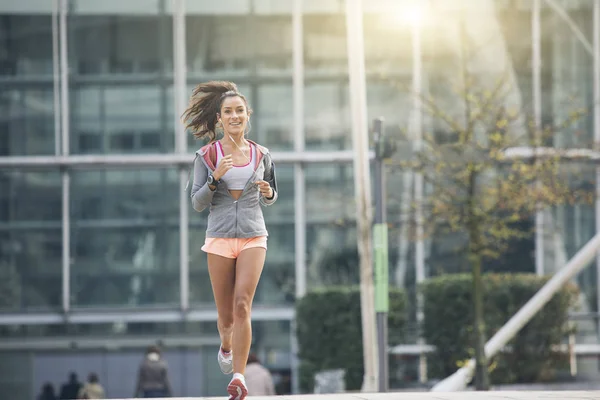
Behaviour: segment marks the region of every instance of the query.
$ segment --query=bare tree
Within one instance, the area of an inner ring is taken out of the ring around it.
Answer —
[[[478,390],[488,390],[489,382],[484,346],[485,340],[481,278],[483,266],[506,252],[511,241],[530,236],[532,231],[523,230],[524,222],[529,222],[537,212],[554,206],[593,201],[594,191],[578,182],[577,173],[562,164],[560,149],[553,153],[545,152],[543,157],[535,157],[536,149],[552,144],[554,137],[568,128],[586,112],[575,106],[568,119],[552,126],[537,128],[524,109],[507,107],[506,97],[513,90],[505,74],[491,83],[476,76],[464,68],[463,87],[454,91],[454,102],[448,107],[432,96],[421,96],[423,111],[437,123],[438,129],[432,134],[424,134],[422,151],[418,152],[411,161],[398,163],[404,170],[409,169],[424,175],[427,196],[420,205],[426,216],[425,235],[461,234],[465,239],[465,252],[473,278],[475,356],[477,363],[475,384]],[[507,158],[507,149],[518,146],[529,146],[535,156],[528,159]],[[458,103],[462,112],[456,113]]]

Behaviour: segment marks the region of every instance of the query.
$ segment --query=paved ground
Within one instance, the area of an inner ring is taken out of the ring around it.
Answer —
[[[365,393],[318,395],[303,395],[268,397],[248,397],[248,400],[363,400],[476,400],[589,400],[600,400],[600,391],[492,391],[488,392],[469,392],[435,393],[430,392],[418,393],[397,392],[393,393],[375,393],[371,394]],[[224,395],[223,397],[201,398],[185,398],[185,400],[223,400],[228,398]],[[172,398],[167,400],[184,400],[184,398]],[[130,399],[120,399],[123,400],[132,400]]]

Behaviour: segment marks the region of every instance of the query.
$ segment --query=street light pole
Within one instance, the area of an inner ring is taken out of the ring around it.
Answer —
[[[389,388],[388,329],[389,295],[388,232],[386,213],[386,201],[387,193],[386,188],[384,163],[386,142],[384,137],[383,126],[384,119],[382,117],[375,119],[373,128],[375,151],[375,183],[374,187],[376,210],[373,231],[375,267],[375,304],[377,328],[379,369],[378,392],[387,392]]]

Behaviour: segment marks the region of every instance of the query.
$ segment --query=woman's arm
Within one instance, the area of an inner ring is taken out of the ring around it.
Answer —
[[[210,205],[215,192],[210,189],[207,182],[208,174],[208,169],[199,156],[197,156],[194,162],[194,176],[193,185],[191,191],[191,196],[193,208],[197,211],[200,212]]]
[[[270,154],[267,154],[264,161],[265,163],[264,182],[265,180],[270,186],[273,192],[272,198],[262,197],[262,195],[260,200],[263,205],[267,206],[272,205],[276,201],[278,197],[276,177],[275,170],[275,166],[271,159]]]

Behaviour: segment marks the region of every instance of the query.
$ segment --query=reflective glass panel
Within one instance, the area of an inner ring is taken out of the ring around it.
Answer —
[[[51,5],[47,4],[43,13],[33,7],[14,7],[10,4],[2,4],[0,8],[0,84],[3,88],[0,92],[0,156],[15,155],[40,155],[55,154],[55,135],[54,116],[55,110],[53,80],[54,69],[53,64],[53,37],[51,12]]]
[[[176,169],[110,170],[74,171],[72,179],[71,242],[72,249],[71,302],[76,306],[130,306],[168,304],[177,304],[179,300],[179,275],[178,182]]]
[[[44,171],[28,171],[4,170],[0,172],[0,272],[1,276],[0,283],[3,287],[0,291],[0,309],[18,311],[26,309],[56,309],[61,305],[62,280],[61,187],[61,176],[57,170],[48,169]]]
[[[333,285],[358,284],[359,280],[358,269],[358,256],[356,230],[356,206],[354,194],[353,168],[351,164],[319,164],[306,166],[306,197],[311,200],[306,202],[307,228],[306,232],[307,252],[307,288],[311,289],[322,286]]]
[[[173,40],[172,17],[168,12],[165,2],[142,0],[125,4],[110,3],[96,4],[87,0],[73,0],[69,20],[69,42],[71,79],[69,88],[71,123],[71,152],[84,154],[107,153],[158,153],[172,151],[174,147],[173,78]]]
[[[226,80],[235,82],[240,90],[246,97],[253,112],[250,131],[248,137],[273,150],[291,149],[293,145],[291,120],[293,115],[292,104],[292,31],[291,0],[283,0],[275,2],[263,1],[242,2],[234,0],[212,4],[187,0],[186,5],[186,46],[188,81],[194,85],[211,80]],[[190,143],[190,147],[199,147]]]

